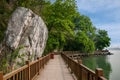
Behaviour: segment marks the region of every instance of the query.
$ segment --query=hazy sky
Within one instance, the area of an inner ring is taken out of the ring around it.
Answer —
[[[120,0],[76,0],[77,2],[79,12],[82,14],[89,16],[93,23],[93,25],[97,27],[97,28],[104,29],[108,31],[108,34],[111,38],[111,46],[113,47],[117,47],[119,46],[120,48]]]

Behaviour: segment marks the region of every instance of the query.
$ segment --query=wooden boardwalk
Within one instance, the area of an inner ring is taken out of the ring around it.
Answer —
[[[60,55],[55,55],[53,60],[52,58],[47,64],[48,65],[45,65],[44,69],[39,73],[41,74],[37,76],[36,80],[75,80],[75,79],[68,69],[67,66],[64,61]]]
[[[79,60],[79,62],[74,61],[74,60],[65,54],[65,52],[62,52],[61,55],[56,55],[55,54],[54,59],[51,59],[53,55],[53,53],[51,53],[43,57],[39,58],[36,58],[38,59],[32,62],[26,61],[26,65],[23,66],[18,69],[15,70],[5,75],[3,75],[3,73],[4,72],[0,71],[0,80],[107,80],[103,75],[103,70],[101,68],[97,68],[95,69],[97,70],[93,71],[85,66],[83,65],[81,60]],[[67,66],[67,64],[69,66],[69,70]],[[70,71],[70,69],[72,71],[72,75]],[[62,58],[61,56],[62,54]],[[66,62],[66,64],[64,63]],[[73,74],[74,72],[74,76]],[[64,61],[65,59],[65,62]]]

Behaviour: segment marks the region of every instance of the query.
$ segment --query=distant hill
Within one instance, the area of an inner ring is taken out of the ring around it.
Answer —
[[[109,50],[120,50],[120,48],[109,48]]]

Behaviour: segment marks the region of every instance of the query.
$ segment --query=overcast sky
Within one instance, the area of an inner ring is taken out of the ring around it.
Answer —
[[[120,0],[76,0],[77,2],[79,12],[82,14],[89,16],[93,23],[93,25],[97,27],[97,28],[104,29],[108,31],[108,34],[111,38],[111,47],[120,47]]]

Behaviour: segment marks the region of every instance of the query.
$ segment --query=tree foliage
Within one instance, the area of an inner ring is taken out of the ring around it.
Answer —
[[[74,40],[69,41],[71,40],[69,40],[67,44],[66,44],[64,49],[67,50],[80,51],[86,53],[92,53],[94,50],[95,49],[93,41],[87,36],[86,36],[85,32],[78,32],[75,37]]]
[[[97,34],[96,32],[95,42],[96,50],[101,50],[105,48],[105,47],[109,47],[110,45],[110,39],[107,33],[107,31],[103,30],[98,30]]]
[[[74,23],[72,21],[73,14],[77,13],[76,12],[76,8],[75,1],[73,0],[64,0],[66,1],[59,0],[55,0],[57,1],[52,4],[48,4],[50,5],[46,6],[43,12],[43,14],[47,23],[46,22],[49,32],[49,36],[47,46],[48,47],[50,51],[55,50],[63,50],[64,44],[65,46],[66,40],[69,36],[70,37],[74,36]]]
[[[99,30],[93,26],[93,25],[89,17],[84,15],[82,15],[78,12],[76,2],[75,0],[55,0],[54,2],[51,0],[0,0],[0,42],[3,40],[5,29],[6,31],[8,20],[12,12],[18,7],[23,6],[21,7],[26,7],[32,10],[37,14],[41,16],[44,20],[48,28],[49,33],[48,36],[49,36],[48,39],[45,51],[45,53],[51,52],[57,50],[55,51],[68,50],[78,50],[87,53],[91,53],[96,49],[104,49],[104,48],[109,46],[110,44],[110,39],[108,36],[107,31],[103,30]]]
[[[93,25],[89,17],[88,17],[84,15],[80,15],[80,13],[76,13],[74,17],[73,18],[73,22],[75,25],[74,31],[75,33],[75,37],[72,45],[70,45],[75,47],[72,49],[76,50],[80,50],[82,52],[88,53],[92,53],[95,49],[94,42],[93,42],[95,35],[95,31],[96,29]],[[66,47],[65,45],[65,49],[66,51],[69,47],[69,43],[67,43]]]

